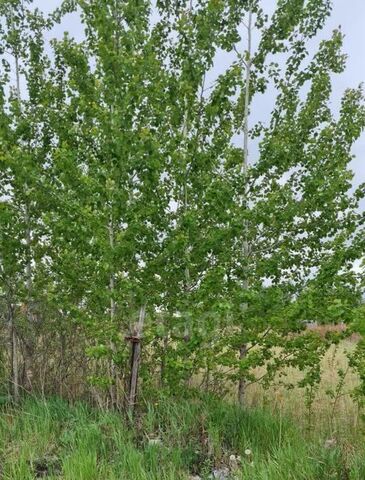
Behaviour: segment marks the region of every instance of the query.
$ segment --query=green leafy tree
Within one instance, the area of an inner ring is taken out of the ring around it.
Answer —
[[[1,83],[3,91],[2,110],[2,157],[0,177],[4,220],[2,260],[3,284],[2,289],[8,300],[8,309],[11,313],[12,329],[12,346],[14,398],[18,397],[18,383],[26,389],[31,388],[32,360],[35,338],[34,328],[38,314],[37,309],[37,296],[38,268],[41,264],[42,251],[38,249],[40,239],[43,233],[40,216],[45,197],[42,187],[42,177],[46,162],[46,153],[50,139],[41,129],[46,113],[42,103],[42,95],[44,71],[48,64],[44,49],[43,33],[50,25],[39,11],[33,11],[27,2],[13,1],[15,2],[2,1],[0,7],[0,13],[2,20],[1,31],[2,79]],[[18,356],[17,340],[21,340],[24,363],[21,373],[15,365]]]
[[[358,208],[364,189],[352,190],[351,148],[364,128],[365,117],[362,88],[345,91],[338,113],[330,111],[332,77],[345,69],[341,30],[337,30],[312,53],[309,48],[331,12],[329,0],[281,0],[270,18],[259,0],[150,1],[81,0],[64,2],[48,19],[22,1],[1,3],[4,70],[1,103],[1,239],[1,292],[6,300],[14,353],[19,341],[25,348],[24,372],[47,330],[56,332],[55,354],[64,365],[64,345],[75,336],[88,357],[81,375],[91,381],[95,398],[100,401],[100,387],[105,387],[107,402],[119,407],[125,399],[131,411],[135,405],[139,376],[145,388],[159,383],[176,391],[203,374],[204,387],[222,390],[231,381],[238,384],[238,399],[243,402],[247,384],[260,380],[268,384],[285,365],[303,370],[302,386],[312,388],[320,377],[320,360],[330,343],[339,339],[324,339],[304,327],[307,321],[356,322],[364,282],[354,266],[363,256],[363,216]],[[45,31],[69,13],[79,14],[84,36],[79,42],[67,35],[51,41],[45,56]],[[268,120],[257,121],[255,102],[261,95],[276,99]],[[222,54],[232,63],[214,75]],[[256,367],[267,367],[262,379],[255,377]],[[10,72],[15,73],[15,84],[11,89]],[[17,359],[16,353],[13,357],[13,378]],[[360,365],[360,352],[353,361]]]

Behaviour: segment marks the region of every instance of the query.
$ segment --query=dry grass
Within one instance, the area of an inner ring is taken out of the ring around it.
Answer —
[[[308,408],[305,391],[297,387],[290,390],[279,384],[264,390],[260,384],[253,384],[247,387],[247,403],[251,406],[268,408],[294,418],[300,426],[324,433],[344,438],[356,436],[359,432],[361,423],[359,408],[349,393],[358,385],[358,376],[349,368],[346,352],[353,350],[356,344],[356,339],[352,338],[343,341],[337,346],[332,346],[325,356],[322,362],[322,379],[318,389],[314,392],[314,400],[311,408]],[[287,383],[296,383],[303,377],[298,370],[288,368],[285,372],[286,376],[280,380]],[[338,372],[340,368],[346,373],[342,388],[336,393],[340,380]],[[333,399],[329,394],[329,389],[336,395]],[[257,370],[258,377],[261,370]]]

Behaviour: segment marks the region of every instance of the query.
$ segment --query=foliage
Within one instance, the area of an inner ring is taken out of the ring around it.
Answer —
[[[268,18],[258,0],[229,2],[199,0],[192,2],[170,1],[124,1],[104,0],[66,2],[48,18],[27,2],[3,0],[0,5],[2,18],[1,47],[3,66],[0,119],[1,151],[0,191],[1,293],[4,298],[4,319],[12,331],[12,383],[19,349],[23,352],[22,373],[16,381],[28,390],[46,383],[35,359],[48,335],[56,337],[54,358],[67,375],[67,364],[82,352],[83,373],[92,380],[92,394],[121,407],[128,381],[130,344],[144,334],[141,373],[145,388],[158,383],[177,391],[203,372],[205,388],[223,391],[228,381],[255,382],[255,367],[267,366],[262,382],[269,384],[278,370],[288,365],[304,371],[303,387],[313,388],[320,378],[320,360],[334,338],[322,338],[304,327],[308,321],[345,322],[355,328],[363,287],[363,271],[354,268],[364,255],[364,217],[359,208],[365,189],[352,190],[351,149],[365,126],[365,112],[361,87],[345,91],[338,113],[330,111],[332,76],[345,70],[341,30],[337,30],[311,54],[309,44],[323,27],[331,9],[329,0],[278,2],[276,12]],[[68,35],[48,41],[50,31],[70,13],[80,16],[84,39],[77,41]],[[255,103],[260,95],[276,99],[268,121],[253,122]],[[211,80],[223,51],[231,63]],[[74,349],[66,347],[73,335],[80,341]],[[255,35],[257,48],[241,44]],[[362,366],[361,343],[354,364]],[[146,323],[137,322],[146,309]]]

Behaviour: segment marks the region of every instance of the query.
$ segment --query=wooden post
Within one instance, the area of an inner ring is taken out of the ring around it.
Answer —
[[[128,399],[128,413],[133,414],[136,403],[137,396],[138,378],[141,355],[141,340],[145,318],[146,312],[146,304],[141,306],[139,313],[139,320],[135,326],[133,334],[129,337],[125,338],[131,342],[131,362],[130,381]]]

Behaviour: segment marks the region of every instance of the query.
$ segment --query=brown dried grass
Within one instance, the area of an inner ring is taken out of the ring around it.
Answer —
[[[352,351],[356,345],[357,337],[352,337],[342,341],[338,346],[332,345],[324,357],[321,364],[322,370],[322,376],[320,384],[314,393],[314,399],[311,407],[307,404],[305,391],[297,386],[289,390],[278,383],[265,390],[260,384],[252,384],[247,387],[246,401],[249,406],[256,407],[264,407],[284,415],[289,415],[302,427],[330,435],[338,435],[342,437],[352,437],[360,432],[361,424],[361,412],[358,404],[353,400],[351,393],[359,382],[357,374],[349,368],[347,353]],[[296,384],[303,376],[301,372],[292,368],[287,368],[284,372],[286,376],[280,380],[290,383]],[[331,389],[334,393],[340,381],[339,369],[343,370],[346,374],[343,387],[334,399],[327,392]],[[324,335],[329,331],[339,331],[339,326],[319,326],[314,329]],[[257,369],[256,374],[260,375],[265,370]]]

